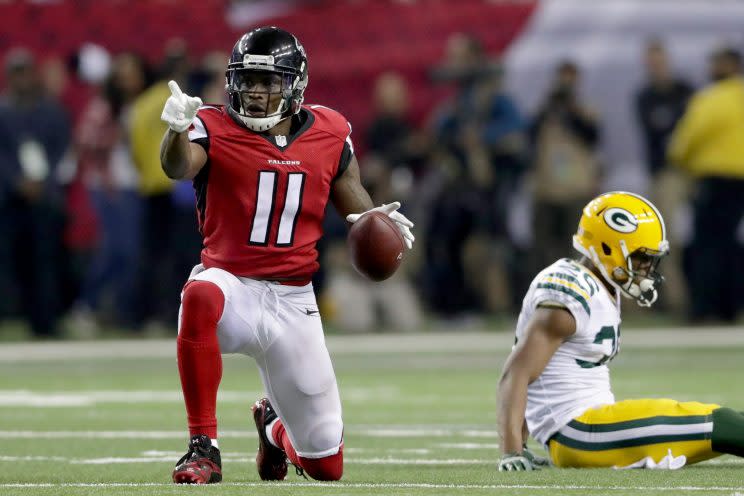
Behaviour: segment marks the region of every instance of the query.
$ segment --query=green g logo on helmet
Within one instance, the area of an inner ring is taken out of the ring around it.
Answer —
[[[623,233],[630,233],[636,231],[638,227],[638,223],[634,215],[625,209],[614,207],[615,208],[610,208],[605,211],[603,217],[608,226],[614,230]]]

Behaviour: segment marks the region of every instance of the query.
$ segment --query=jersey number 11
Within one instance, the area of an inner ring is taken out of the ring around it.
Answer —
[[[274,171],[259,171],[259,178],[255,212],[252,223],[249,245],[267,246],[269,242],[268,238],[274,214],[274,206],[276,199],[278,173]],[[282,247],[292,246],[297,221],[301,210],[302,197],[306,173],[288,173],[287,178],[286,195],[280,219],[275,246]]]

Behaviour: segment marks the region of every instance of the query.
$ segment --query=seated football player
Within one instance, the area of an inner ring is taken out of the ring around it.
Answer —
[[[517,324],[515,345],[505,364],[499,387],[499,426],[502,454],[499,471],[533,470],[548,464],[548,460],[535,456],[526,446],[528,433],[548,450],[551,463],[558,467],[654,467],[675,468],[709,459],[725,453],[744,457],[744,415],[720,405],[662,399],[633,399],[616,402],[610,386],[608,364],[619,351],[621,295],[634,300],[641,306],[651,306],[656,300],[662,277],[656,268],[669,249],[664,223],[660,213],[648,200],[632,193],[613,192],[597,196],[584,209],[572,244],[582,258],[558,260],[537,275],[526,294]]]

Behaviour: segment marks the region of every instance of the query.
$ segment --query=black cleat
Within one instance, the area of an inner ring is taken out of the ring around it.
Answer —
[[[211,445],[210,437],[203,435],[197,435],[192,437],[189,443],[189,450],[177,463],[172,475],[173,481],[179,484],[206,484],[217,483],[222,480],[221,467],[221,458],[219,449]]]
[[[272,445],[266,436],[265,427],[276,419],[277,415],[266,397],[257,401],[252,408],[254,420],[258,432],[259,442],[258,451],[256,457],[256,463],[259,475],[262,480],[284,480],[287,474],[288,468],[287,459],[284,451]]]

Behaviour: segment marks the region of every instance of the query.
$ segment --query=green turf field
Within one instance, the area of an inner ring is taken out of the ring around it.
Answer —
[[[185,421],[172,341],[0,344],[0,495],[125,495],[200,494],[260,495],[517,495],[590,494],[594,495],[679,494],[744,495],[744,460],[724,457],[679,471],[547,470],[537,473],[499,473],[496,469],[499,451],[495,427],[495,390],[500,369],[513,337],[507,333],[439,333],[423,335],[391,335],[329,338],[345,410],[345,475],[340,483],[324,484],[304,480],[291,473],[285,483],[260,483],[254,465],[256,438],[249,407],[262,391],[252,361],[242,357],[226,357],[218,410],[224,479],[222,485],[199,488],[170,485],[171,468],[186,448]],[[619,399],[648,396],[721,403],[744,410],[744,341],[741,330],[696,329],[651,331],[624,329],[622,351],[613,363],[614,390]]]

